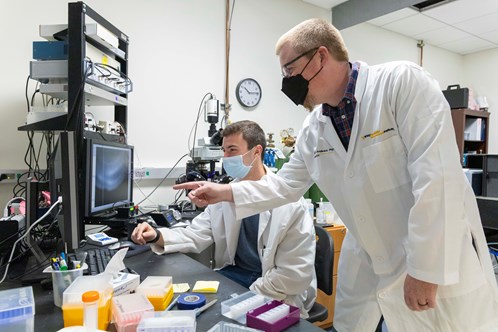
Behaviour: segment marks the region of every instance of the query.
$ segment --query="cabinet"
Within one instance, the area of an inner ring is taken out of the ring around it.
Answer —
[[[61,230],[64,239],[70,249],[76,249],[83,234],[83,224],[82,219],[84,205],[80,197],[85,188],[81,177],[84,171],[84,140],[89,137],[113,142],[126,143],[126,136],[86,130],[85,119],[86,106],[105,106],[113,108],[114,122],[118,122],[123,131],[127,133],[128,115],[127,111],[128,95],[131,90],[131,82],[128,78],[128,36],[83,2],[68,3],[68,18],[67,27],[47,26],[47,29],[58,29],[48,34],[48,40],[53,37],[59,40],[65,40],[67,47],[67,59],[57,62],[57,68],[67,69],[67,77],[62,76],[55,79],[48,73],[41,81],[39,92],[60,100],[67,104],[67,114],[21,126],[18,130],[31,132],[38,131],[42,132],[49,131],[60,133],[56,152],[61,164],[61,180],[57,184],[57,195],[62,196],[64,209],[61,217],[63,226]],[[35,63],[44,68],[44,60],[40,60]],[[50,174],[51,182],[55,174]],[[112,67],[108,63],[117,64]]]
[[[491,113],[484,111],[476,111],[465,108],[461,109],[452,109],[451,111],[457,145],[460,153],[460,160],[465,167],[464,156],[466,153],[472,154],[474,153],[479,154],[486,154],[488,149],[489,117]]]
[[[332,236],[334,243],[334,255],[333,278],[333,292],[330,296],[319,290],[317,296],[317,302],[327,307],[328,311],[328,316],[326,320],[319,322],[313,323],[317,326],[321,328],[328,328],[332,326],[333,322],[334,313],[335,305],[335,300],[337,281],[338,263],[340,255],[343,240],[346,234],[347,230],[345,226],[341,225],[330,225],[323,228]]]

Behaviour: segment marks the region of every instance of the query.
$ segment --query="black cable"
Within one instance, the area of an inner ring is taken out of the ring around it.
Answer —
[[[179,159],[178,160],[171,169],[163,178],[155,188],[144,198],[137,204],[138,206],[150,197],[159,187],[165,180],[174,169],[181,160],[187,156],[189,155],[187,154],[185,154]]]
[[[231,29],[231,23],[234,9],[235,1],[236,0],[233,0],[232,5],[232,9],[230,15],[228,29],[229,27],[229,32]]]
[[[183,189],[184,190],[179,190],[175,195],[175,199],[173,203],[173,205],[176,205],[178,201],[183,194],[183,193],[187,191]]]
[[[57,255],[57,251],[55,251],[47,257],[43,261],[36,264],[31,268],[29,270],[25,271],[19,275],[10,278],[10,280],[16,280],[25,276],[26,275],[28,275],[44,266],[45,264],[49,262],[51,257],[53,257]]]
[[[209,95],[213,98],[213,94],[209,92],[205,94],[200,103],[198,112],[197,116],[196,121],[193,128],[191,130],[189,136],[189,140],[193,129],[195,128],[193,140],[193,144],[192,149],[193,150],[189,151],[191,153],[190,157],[193,158],[194,154],[195,146],[195,142],[197,129],[199,117],[202,110],[202,106],[206,97]]]
[[[28,75],[27,78],[25,88],[25,96],[27,104],[27,112],[31,111],[30,110],[30,104],[28,94],[28,89],[30,77],[30,75]]]
[[[124,81],[119,83],[125,83],[125,85],[133,85],[132,81],[131,80],[127,75],[115,68],[107,64],[101,63],[94,63],[94,66],[97,67],[105,69],[110,73],[109,76],[111,74],[108,68],[112,69],[116,74],[122,78],[124,78]]]
[[[86,79],[88,75],[90,70],[93,66],[92,62],[88,62],[88,65],[85,70],[82,81],[81,82],[76,95],[75,102],[70,110],[68,110],[68,116],[66,124],[64,131],[67,131],[72,118],[75,114],[75,108],[78,108],[78,111],[80,111],[81,107],[79,107],[80,102],[83,90],[86,82]],[[77,118],[78,120],[83,117],[79,113]],[[78,124],[80,123],[79,121]]]

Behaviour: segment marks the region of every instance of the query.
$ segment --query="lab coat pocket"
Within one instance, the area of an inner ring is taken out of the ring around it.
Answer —
[[[383,141],[364,147],[362,151],[368,176],[375,192],[380,193],[391,190],[409,182],[410,178],[407,167],[407,156],[402,142],[399,136],[395,135]]]
[[[359,253],[356,253],[351,250],[347,252],[344,250],[340,252],[343,257],[344,255],[344,259],[340,260],[339,269],[345,272],[340,274],[341,279],[340,282],[342,286],[346,289],[355,289],[356,285],[357,278],[359,271],[361,263],[361,258],[359,257]]]

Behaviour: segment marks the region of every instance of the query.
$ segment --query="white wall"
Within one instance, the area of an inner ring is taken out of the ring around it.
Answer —
[[[188,152],[187,140],[202,98],[206,93],[211,92],[224,103],[225,57],[225,0],[151,0],[145,1],[123,0],[86,0],[86,4],[130,36],[129,63],[129,75],[134,83],[134,90],[129,96],[129,120],[128,137],[136,152],[136,166],[159,167],[172,167],[179,157]],[[300,21],[313,17],[331,18],[330,11],[296,0],[237,0],[232,16],[229,101],[233,106],[231,117],[233,121],[249,119],[259,122],[265,131],[279,133],[281,129],[292,127],[298,131],[306,114],[305,109],[298,109],[280,92],[281,76],[277,58],[274,53],[274,45],[279,36]],[[2,45],[0,92],[0,169],[26,169],[23,160],[27,145],[26,133],[16,131],[17,127],[24,124],[27,108],[24,96],[25,82],[29,72],[29,62],[32,57],[32,41],[41,39],[38,35],[38,24],[67,23],[67,0],[40,1],[0,1],[0,19],[4,28],[0,30],[0,41]],[[261,85],[263,98],[257,108],[251,111],[244,110],[238,105],[234,93],[236,84],[244,77],[254,77]],[[175,193],[164,185],[153,197],[154,203],[169,203]],[[11,194],[11,184],[0,184],[0,204],[7,201]],[[158,181],[141,181],[144,192],[148,192]],[[198,135],[207,136],[207,124],[199,123]],[[34,89],[35,82],[30,82],[30,96]],[[136,201],[144,197],[136,190]],[[186,159],[179,164],[185,165]]]
[[[417,46],[417,40],[378,27],[368,23],[364,23],[346,29],[341,32],[350,52],[350,58],[364,61],[371,65],[397,60],[404,60],[411,61],[420,65],[420,50]],[[423,50],[423,58],[422,65],[439,83],[442,89],[451,84],[457,84],[464,81],[464,73],[462,70],[464,63],[463,56],[426,44]]]
[[[463,56],[443,49],[426,44],[423,53],[423,67],[437,79],[442,89],[446,89],[448,85],[459,84],[463,87],[472,88],[475,97],[480,96],[486,96],[491,114],[488,145],[488,153],[493,154],[498,153],[498,117],[492,113],[498,106],[498,49],[489,50]],[[370,64],[376,64],[394,60],[408,60],[420,64],[420,50],[417,46],[417,40],[386,30],[370,24],[364,23],[346,29],[341,32],[350,51],[350,58],[362,60]]]
[[[498,108],[498,48],[492,50],[484,51],[469,55],[464,56],[464,86],[473,88],[475,96],[486,96],[489,105],[490,121],[488,147],[488,153],[493,154],[498,154],[498,116],[495,112]]]

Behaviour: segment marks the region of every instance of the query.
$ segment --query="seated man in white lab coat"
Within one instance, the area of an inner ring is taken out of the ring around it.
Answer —
[[[312,219],[306,209],[306,203],[302,200],[236,221],[232,203],[224,202],[208,206],[205,211],[196,217],[188,228],[165,228],[154,229],[147,223],[139,224],[132,233],[132,240],[138,244],[152,243],[151,248],[157,254],[176,252],[190,252],[199,253],[214,243],[216,267],[219,273],[256,292],[274,299],[280,300],[300,308],[302,318],[307,318],[316,296],[316,278],[314,269],[315,251],[315,235]],[[251,121],[240,121],[227,126],[223,131],[223,144],[224,154],[223,165],[228,175],[241,181],[248,180],[258,180],[265,176],[274,177],[273,173],[263,166],[263,156],[266,146],[265,134],[258,124]]]

